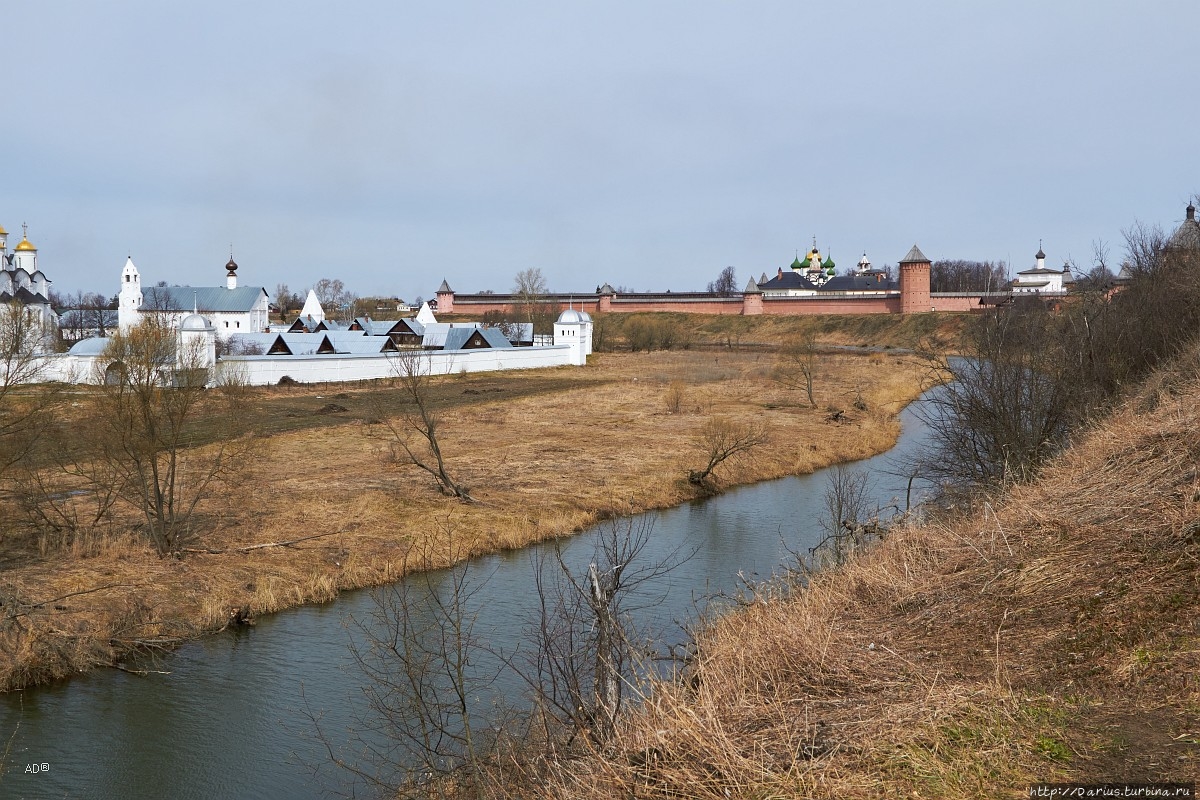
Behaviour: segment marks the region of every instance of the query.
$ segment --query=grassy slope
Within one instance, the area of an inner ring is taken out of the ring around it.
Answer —
[[[754,349],[593,356],[588,368],[445,377],[436,386],[448,412],[442,444],[456,473],[482,502],[468,507],[438,495],[419,472],[389,461],[376,399],[391,400],[389,388],[377,386],[304,387],[255,391],[244,408],[259,433],[246,473],[198,508],[199,546],[220,549],[323,533],[336,534],[295,547],[160,560],[133,534],[139,521],[128,515],[105,540],[78,543],[71,555],[9,537],[3,542],[0,599],[23,614],[0,629],[0,688],[14,688],[117,660],[138,640],[191,636],[221,626],[234,606],[261,613],[336,596],[339,590],[395,580],[430,529],[452,525],[461,550],[482,553],[576,531],[605,515],[678,504],[696,495],[683,477],[700,456],[690,452],[692,436],[712,415],[770,424],[772,443],[718,473],[730,485],[809,471],[831,462],[862,457],[889,448],[897,433],[894,413],[918,391],[922,372],[903,356],[828,354],[816,386],[820,409],[803,408],[768,379],[774,357]],[[663,395],[672,380],[685,384],[682,413],[668,414]],[[110,586],[37,608],[25,604]],[[849,403],[861,391],[870,411],[856,412]],[[829,420],[828,407],[850,411],[843,423]]]
[[[1024,486],[969,518],[895,531],[884,544],[793,597],[755,604],[714,623],[703,639],[688,684],[657,686],[641,712],[628,722],[620,751],[572,769],[572,780],[560,797],[1023,797],[1033,781],[1194,781],[1200,771],[1200,359],[1196,356],[1164,375],[1047,469],[1037,485]],[[636,773],[627,766],[652,752],[655,766]]]

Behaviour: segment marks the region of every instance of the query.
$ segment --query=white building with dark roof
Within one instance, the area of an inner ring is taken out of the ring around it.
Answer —
[[[215,329],[218,338],[225,339],[240,333],[262,332],[269,328],[269,297],[265,288],[260,286],[238,287],[236,273],[238,266],[231,258],[226,265],[226,282],[224,286],[159,286],[143,287],[139,271],[129,257],[122,271],[118,307],[118,322],[120,330],[125,331],[137,325],[146,314],[157,314],[171,327],[178,327],[183,318],[192,313],[202,314]]]
[[[1011,285],[1011,289],[1014,294],[1029,294],[1033,293],[1052,296],[1065,294],[1073,280],[1068,266],[1064,265],[1062,269],[1047,268],[1045,264],[1046,255],[1040,246],[1035,256],[1035,267],[1018,272]]]

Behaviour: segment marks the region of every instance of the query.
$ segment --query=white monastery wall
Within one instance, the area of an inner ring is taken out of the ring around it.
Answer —
[[[398,373],[398,354],[326,354],[322,355],[288,355],[226,356],[217,361],[216,383],[226,380],[243,381],[249,385],[275,385],[284,375],[303,383],[354,381],[395,377]],[[434,375],[560,366],[578,363],[571,345],[446,351],[407,351],[421,360],[421,370]],[[66,353],[45,356],[41,379],[77,383],[96,383],[101,381],[106,364],[101,356],[73,356]]]

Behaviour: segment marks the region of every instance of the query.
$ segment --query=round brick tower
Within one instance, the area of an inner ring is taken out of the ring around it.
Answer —
[[[906,314],[927,312],[931,310],[930,291],[930,282],[931,262],[915,244],[899,263],[901,303],[901,313]]]

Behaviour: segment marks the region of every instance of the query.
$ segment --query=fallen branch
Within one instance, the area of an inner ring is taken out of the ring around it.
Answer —
[[[160,675],[169,675],[173,673],[167,671],[153,670],[135,669],[124,666],[120,664],[113,664],[112,666],[119,670],[127,673],[141,676],[145,676],[153,674]]]
[[[9,599],[8,604],[15,604],[19,606],[28,606],[27,610],[9,614],[5,617],[10,620],[27,615],[34,610],[68,598],[92,593],[114,588],[134,588],[147,585],[145,584],[134,584],[114,583],[90,589],[73,592],[57,597],[34,603],[24,602],[15,597]]]
[[[338,534],[344,531],[334,531],[303,537],[288,541],[264,543],[240,547],[220,549],[208,548],[182,548],[179,552],[206,554],[224,554],[233,552],[244,553],[254,550],[273,547],[289,547],[302,542]]]

